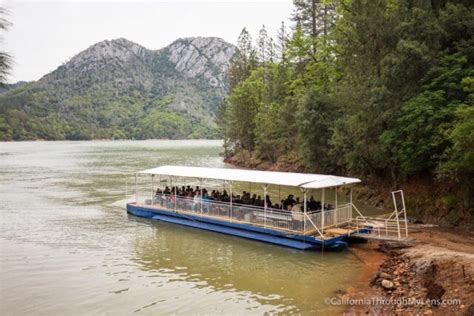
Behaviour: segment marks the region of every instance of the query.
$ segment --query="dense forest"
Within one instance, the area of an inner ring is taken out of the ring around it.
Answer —
[[[408,202],[411,213],[420,218],[457,225],[473,223],[474,177],[474,14],[472,1],[414,0],[295,0],[291,26],[282,25],[274,40],[263,26],[254,42],[245,28],[238,39],[238,49],[229,67],[230,93],[220,108],[219,120],[225,139],[225,147],[228,160],[241,165],[311,171],[315,172],[356,175],[366,179],[372,188],[386,189],[403,188],[411,192]]]

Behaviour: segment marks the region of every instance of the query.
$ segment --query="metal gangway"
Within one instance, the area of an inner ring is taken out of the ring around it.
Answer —
[[[352,220],[352,225],[355,225],[357,229],[365,227],[369,229],[367,233],[362,233],[352,234],[352,236],[368,239],[392,241],[405,241],[409,239],[408,234],[408,223],[403,190],[392,191],[392,197],[394,205],[394,212],[377,217],[357,216]]]

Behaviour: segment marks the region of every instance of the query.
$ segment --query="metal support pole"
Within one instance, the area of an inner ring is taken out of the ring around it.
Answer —
[[[176,213],[177,210],[177,197],[176,186],[172,187],[174,188],[174,207]]]
[[[353,191],[351,186],[350,191],[350,197],[351,213],[351,219],[352,221],[353,211],[353,197],[352,193]]]
[[[233,205],[232,207],[233,200],[233,196],[232,198],[233,192],[233,183],[231,180],[229,184],[230,194],[230,218],[232,223],[233,215]]]
[[[154,181],[154,176],[152,173],[151,178],[151,205],[155,204],[154,203],[154,186],[153,179]]]
[[[398,236],[398,240],[402,239],[401,238],[401,235],[399,221],[398,211],[399,210],[395,209],[395,213],[397,226]]]
[[[202,218],[203,210],[203,198],[202,200],[203,196],[202,189],[203,183],[203,179],[199,179],[200,183],[200,210],[201,216]]]
[[[403,208],[404,212],[405,229],[405,234],[407,238],[408,236],[408,228],[407,217],[405,204],[403,191],[401,191],[402,203]]]
[[[267,205],[266,197],[267,193],[267,186],[266,183],[263,187],[264,191],[264,226],[266,229],[267,217],[266,215]]]
[[[337,187],[335,187],[335,200],[334,217],[334,224],[337,224],[337,220],[338,204]]]
[[[325,206],[324,208],[325,200],[325,190],[323,187],[322,192],[322,202],[321,209],[322,207],[321,220],[321,232],[324,233],[325,219]]]
[[[135,204],[139,203],[138,202],[137,195],[137,173],[135,173]]]
[[[393,193],[392,191],[392,195],[394,206],[394,212],[396,219],[398,235],[398,239],[400,240],[401,239],[401,235],[399,219],[399,214],[396,197],[396,193],[400,191],[394,191]],[[403,205],[402,206],[403,208]]]
[[[306,189],[303,189],[303,193],[304,209],[303,207],[304,213],[303,219],[304,227],[304,236],[306,233],[306,224],[307,208],[307,196]]]

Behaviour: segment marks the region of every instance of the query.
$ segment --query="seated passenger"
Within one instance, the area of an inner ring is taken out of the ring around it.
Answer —
[[[313,196],[311,196],[308,203],[308,209],[311,210],[316,210],[316,205],[317,207],[316,201]]]
[[[256,194],[253,194],[251,199],[250,202],[251,205],[254,205],[257,198]]]
[[[291,209],[292,212],[302,212],[303,210],[303,206],[300,202],[298,197],[297,196],[295,203]]]
[[[242,204],[241,196],[239,195],[238,194],[235,198],[235,203],[238,204]]]

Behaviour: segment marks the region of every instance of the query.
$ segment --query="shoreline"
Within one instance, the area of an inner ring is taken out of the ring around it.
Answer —
[[[364,264],[362,271],[354,284],[338,294],[346,309],[344,315],[379,314],[393,314],[400,315],[404,314],[421,315],[441,314],[454,315],[474,315],[474,264],[474,233],[467,231],[454,232],[444,228],[417,228],[411,234],[412,239],[409,243],[369,241],[365,244],[352,246],[351,250]]]

